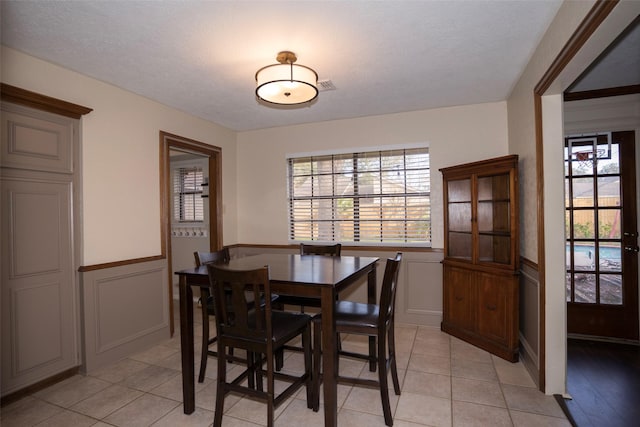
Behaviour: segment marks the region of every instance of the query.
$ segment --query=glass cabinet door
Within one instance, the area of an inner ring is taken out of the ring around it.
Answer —
[[[478,194],[477,218],[478,224],[478,261],[505,264],[510,264],[511,256],[510,178],[509,173],[477,178]]]
[[[448,208],[448,229],[447,233],[448,245],[448,257],[460,258],[471,260],[472,256],[472,188],[470,179],[460,179],[447,181]]]

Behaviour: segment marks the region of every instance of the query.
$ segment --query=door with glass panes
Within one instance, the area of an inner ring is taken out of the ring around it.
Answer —
[[[638,235],[636,213],[636,193],[634,131],[626,131],[591,135],[572,136],[565,139],[566,260],[567,316],[568,333],[572,334],[638,340]]]

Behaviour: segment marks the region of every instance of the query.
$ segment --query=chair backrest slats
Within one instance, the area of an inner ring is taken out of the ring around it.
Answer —
[[[300,243],[300,255],[314,255],[337,256],[341,256],[341,244],[327,245],[315,245]]]
[[[198,251],[194,252],[196,267],[199,267],[206,264],[215,263],[228,263],[230,260],[230,253],[228,248],[224,246],[221,250],[213,252],[204,252]]]
[[[269,281],[269,272],[268,267],[242,271],[226,269],[224,265],[216,264],[207,264],[211,289],[215,298],[216,321],[218,336],[232,336],[236,339],[243,339],[263,343],[268,342],[267,337],[272,335],[271,318],[271,293]],[[218,313],[223,313],[219,317]]]

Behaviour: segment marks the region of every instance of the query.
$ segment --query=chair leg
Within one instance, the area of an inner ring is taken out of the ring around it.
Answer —
[[[387,364],[385,358],[385,342],[384,335],[380,334],[383,336],[378,336],[378,369],[380,392],[386,426],[393,426],[393,420],[390,407],[389,393],[387,378],[388,373],[387,368]]]
[[[395,340],[394,325],[392,321],[388,333],[388,347],[390,366],[391,374],[394,387],[394,391],[396,395],[400,395],[401,393],[398,377],[396,359],[395,344]]]
[[[304,359],[305,373],[307,376],[305,383],[306,392],[307,396],[307,404],[308,408],[313,408],[314,404],[314,390],[312,380],[312,360],[311,337],[311,326],[309,325],[304,331],[302,335],[302,344],[304,351]]]
[[[208,357],[209,337],[209,319],[206,304],[206,300],[201,310],[202,312],[202,342],[201,357],[199,374],[198,378],[198,382],[202,383],[204,380]]]
[[[280,372],[283,367],[284,351],[284,349],[280,348],[275,353],[275,370]],[[284,311],[284,304],[281,303],[276,301],[272,302],[272,310],[283,311]]]
[[[219,357],[217,365],[218,367],[218,371],[216,393],[216,400],[214,420],[213,427],[222,427],[222,419],[224,408],[226,373],[226,357]],[[224,354],[227,352],[222,344],[218,341],[218,354]]]
[[[246,356],[247,361],[248,377],[247,379],[249,388],[255,389],[262,390],[262,378],[257,375],[256,368],[256,361],[258,356],[254,353],[247,351]]]
[[[253,353],[253,361],[255,368],[254,374],[256,379],[256,388],[259,392],[264,390],[263,380],[262,359],[262,354],[258,353]]]
[[[267,361],[267,396],[268,394],[267,403],[267,427],[273,427],[274,423],[274,415],[275,409],[274,400],[276,395],[275,392],[274,369],[275,360],[273,352],[271,352],[268,350],[266,355]],[[259,355],[260,359],[263,356]],[[262,375],[261,371],[259,375]]]
[[[312,385],[312,407],[313,411],[318,412],[319,409],[320,383],[321,349],[321,327],[320,322],[314,320],[313,340],[314,340],[313,349],[313,362]]]

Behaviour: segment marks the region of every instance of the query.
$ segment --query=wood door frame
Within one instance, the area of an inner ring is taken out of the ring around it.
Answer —
[[[539,293],[538,291],[539,305],[538,315],[539,339],[538,362],[538,388],[544,392],[546,388],[546,321],[545,317],[547,308],[545,303],[547,294],[546,285],[545,231],[544,202],[544,162],[543,113],[542,98],[551,88],[578,53],[618,4],[620,0],[597,0],[593,6],[557,55],[535,86],[533,91],[536,175],[537,176],[536,187],[537,246]]]
[[[222,149],[218,147],[169,133],[164,131],[160,131],[160,156],[160,207],[161,229],[161,254],[167,261],[168,278],[170,333],[172,337],[175,330],[173,311],[173,280],[171,242],[171,203],[170,199],[171,189],[170,150],[174,149],[190,151],[208,157],[208,164],[210,181],[209,194],[209,234],[210,250],[215,251],[221,248],[223,243],[222,234]]]

